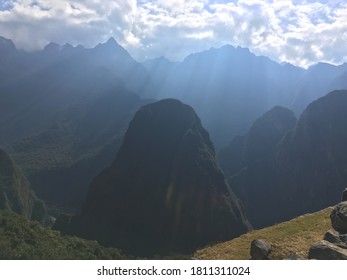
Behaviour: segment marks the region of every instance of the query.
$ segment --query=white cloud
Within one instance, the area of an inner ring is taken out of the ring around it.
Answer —
[[[254,53],[265,55],[279,61],[287,61],[297,65],[304,66],[321,61],[329,62],[337,64],[346,61],[347,51],[344,47],[347,42],[347,4],[342,1],[274,1],[246,0],[233,1],[181,0],[154,0],[150,1],[122,0],[105,1],[97,0],[15,0],[6,2],[6,8],[0,8],[0,35],[13,39],[17,46],[29,50],[41,48],[49,42],[80,44],[90,47],[112,36],[136,58],[142,60],[146,58],[163,55],[175,60],[182,59],[190,53],[227,44],[249,47]]]

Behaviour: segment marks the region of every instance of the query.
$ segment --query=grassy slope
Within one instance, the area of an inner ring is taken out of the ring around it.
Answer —
[[[263,239],[269,242],[272,247],[272,252],[269,259],[282,259],[295,252],[306,258],[310,246],[317,241],[321,240],[327,230],[331,228],[331,225],[329,216],[333,208],[328,208],[321,211],[311,214],[304,215],[289,221],[262,229],[253,231],[243,235],[235,239],[199,250],[194,254],[194,258],[201,259],[222,259],[245,260],[250,259],[250,245],[253,239]]]
[[[101,246],[95,241],[89,241],[74,237],[61,236],[58,231],[54,231],[44,227],[37,222],[32,222],[21,216],[9,211],[0,211],[0,259],[124,259],[128,257],[122,255],[120,251],[114,248],[105,248]]]

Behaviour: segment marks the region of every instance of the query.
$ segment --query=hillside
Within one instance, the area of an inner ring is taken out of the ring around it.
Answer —
[[[37,220],[44,224],[48,224],[52,223],[51,219],[48,215],[46,210],[45,203],[37,198],[35,194],[32,190],[29,182],[20,169],[16,165],[8,154],[4,150],[0,149],[0,210],[10,210],[22,215],[28,219]]]
[[[232,240],[207,247],[195,252],[194,258],[206,260],[220,259],[241,260],[246,260],[250,259],[250,246],[253,239],[263,239],[270,243],[272,247],[272,252],[269,257],[271,259],[283,259],[287,257],[291,254],[296,253],[303,257],[307,257],[308,251],[312,244],[322,239],[326,231],[330,229],[331,225],[329,216],[332,210],[332,206],[321,211],[315,213],[303,215],[292,220],[262,229],[252,231]]]
[[[58,232],[44,227],[37,222],[32,222],[19,215],[9,211],[0,211],[0,259],[8,259],[55,260],[67,259],[71,260],[90,259],[122,259],[129,258],[124,255],[118,250],[114,248],[105,248],[101,246],[95,241],[89,241],[74,237],[69,237],[63,236]]]

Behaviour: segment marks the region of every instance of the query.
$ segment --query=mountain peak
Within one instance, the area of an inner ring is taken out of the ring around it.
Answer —
[[[115,37],[110,37],[106,43],[107,44],[112,44],[119,45],[115,39],[113,38]]]
[[[12,40],[5,38],[1,36],[0,37],[0,53],[5,52],[9,52],[9,51],[13,52],[18,50],[17,49],[15,45]]]
[[[43,50],[45,52],[58,52],[60,51],[62,47],[58,44],[54,42],[51,42],[45,46]]]
[[[108,53],[109,55],[118,54],[118,55],[120,54],[126,56],[130,56],[130,54],[120,45],[118,43],[113,37],[111,37],[105,43],[101,43],[96,46],[95,49],[97,51],[103,52],[104,53]]]
[[[96,47],[97,48],[103,47],[104,49],[105,47],[112,48],[122,48],[118,43],[113,37],[110,37],[106,42],[98,44]]]

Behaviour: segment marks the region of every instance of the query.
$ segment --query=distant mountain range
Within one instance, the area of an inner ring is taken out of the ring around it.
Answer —
[[[218,49],[213,48],[203,52],[190,55],[182,63],[171,63],[164,58],[160,58],[145,62],[144,64],[151,74],[152,80],[157,84],[159,91],[154,97],[158,99],[171,97],[180,99],[193,107],[201,118],[204,125],[211,134],[211,138],[218,150],[226,145],[233,137],[246,132],[253,122],[257,118],[274,106],[278,105],[286,107],[294,111],[299,116],[309,103],[333,90],[347,88],[347,64],[336,66],[320,63],[306,70],[289,64],[279,64],[265,57],[252,54],[248,49],[227,45]]]

